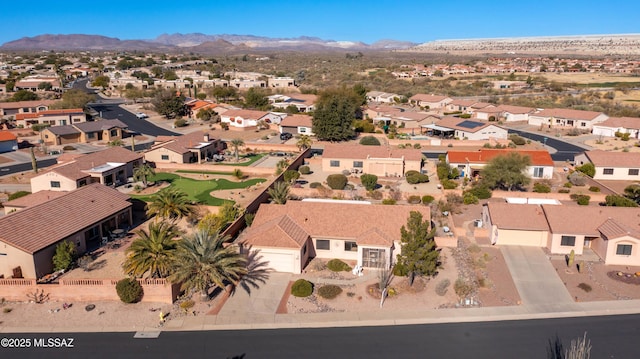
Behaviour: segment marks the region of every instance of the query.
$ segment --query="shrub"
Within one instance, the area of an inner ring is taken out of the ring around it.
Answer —
[[[178,128],[181,127],[185,127],[187,124],[186,120],[179,118],[181,119],[176,119],[174,122],[174,126]]]
[[[410,204],[419,204],[421,203],[421,199],[419,195],[412,195],[407,198],[407,202]]]
[[[309,184],[310,188],[319,188],[323,187],[321,183],[319,182],[313,182]]]
[[[361,182],[365,189],[369,191],[372,191],[376,188],[377,184],[378,178],[376,175],[370,174],[362,174],[360,178]]]
[[[339,259],[333,259],[327,262],[327,268],[332,271],[335,272],[347,271],[351,271],[352,268],[346,263]]]
[[[440,296],[444,296],[448,290],[448,288],[450,285],[450,280],[448,279],[443,279],[437,284],[435,290],[436,294]]]
[[[369,194],[370,197],[375,200],[381,200],[383,196],[383,193],[379,191],[375,190],[374,191],[370,191]]]
[[[587,163],[583,165],[576,168],[576,170],[590,177],[593,177],[595,174],[595,166],[591,163]]]
[[[467,191],[471,193],[479,199],[487,199],[491,198],[492,194],[492,193],[491,189],[487,186],[483,184],[477,184],[472,187],[472,188]]]
[[[526,144],[526,139],[516,134],[513,134],[509,136],[509,139],[516,145],[521,146]]]
[[[304,166],[300,166],[299,171],[301,174],[306,175],[311,173],[310,167],[305,165]]]
[[[340,190],[344,189],[348,181],[346,176],[342,174],[332,174],[327,177],[327,183],[330,188],[336,190]]]
[[[590,186],[589,189],[590,192],[600,192],[600,188],[596,186]]]
[[[585,283],[580,283],[577,287],[583,290],[588,293],[588,292],[592,291],[592,287],[589,284]]]
[[[394,205],[398,202],[394,199],[390,198],[385,198],[387,199],[382,200],[382,204],[387,205]]]
[[[448,180],[442,180],[442,185],[444,189],[453,189],[457,188],[458,184],[454,181],[446,179]]]
[[[540,193],[550,193],[551,191],[551,189],[547,184],[538,182],[540,183],[535,183],[533,187],[533,192]]]
[[[295,181],[300,177],[300,173],[298,171],[292,170],[287,170],[286,172],[285,170],[283,177],[285,182],[290,183],[294,182]]]
[[[455,283],[454,286],[454,290],[457,295],[461,298],[467,297],[468,296],[472,293],[473,289],[474,288],[463,279],[462,278],[458,278]]]
[[[6,314],[11,312],[12,310],[12,308],[10,308],[6,307],[8,308],[3,308],[3,313],[4,313]]]
[[[628,207],[638,207],[638,204],[634,201],[628,198],[622,196],[616,195],[607,195],[605,198],[605,205],[607,206]]]
[[[143,293],[143,288],[137,280],[130,278],[125,278],[117,282],[116,286],[116,290],[118,295],[122,302],[127,303],[135,303],[141,300]]]
[[[479,202],[478,198],[476,196],[469,192],[465,192],[463,198],[463,203],[467,205],[470,204],[478,204]]]
[[[589,204],[590,196],[586,195],[576,194],[571,194],[570,197],[571,199],[576,201],[579,205],[587,205]]]
[[[75,244],[71,242],[67,241],[63,241],[57,245],[55,249],[55,253],[52,259],[55,271],[62,270],[66,270],[70,268],[75,258],[76,254]]]
[[[63,151],[73,151],[77,149],[73,146],[69,145],[65,145],[63,148]]]
[[[407,276],[408,272],[408,271],[407,267],[403,264],[399,262],[398,262],[394,264],[393,269],[392,271],[393,275],[402,277]]]
[[[572,188],[573,184],[571,182],[567,182],[563,184],[563,187],[568,188]]]
[[[31,126],[31,129],[36,132],[39,132],[48,127],[50,127],[50,124],[35,124]]]
[[[365,136],[358,142],[362,145],[367,145],[380,146],[380,142],[376,137],[372,136]]]
[[[564,189],[560,189],[559,188],[558,193],[570,193],[570,190],[567,188],[562,188]]]
[[[8,196],[8,201],[11,201],[15,199],[23,197],[27,195],[31,194],[31,192],[25,191],[17,191]]]
[[[291,294],[296,297],[307,297],[311,295],[313,291],[313,284],[310,282],[304,279],[299,279],[292,285],[291,290]]]
[[[185,301],[180,303],[180,307],[184,312],[188,312],[190,308],[194,307],[195,303],[193,300],[187,300]]]
[[[333,299],[337,297],[341,292],[342,294],[342,288],[336,285],[328,284],[330,285],[325,285],[317,289],[317,295],[325,299]]]
[[[422,204],[427,205],[433,202],[436,199],[433,196],[429,195],[423,195],[421,199]]]
[[[412,184],[426,183],[430,181],[428,175],[422,174],[416,171],[407,171],[409,172],[413,172],[409,174],[405,174],[407,182],[407,183]]]

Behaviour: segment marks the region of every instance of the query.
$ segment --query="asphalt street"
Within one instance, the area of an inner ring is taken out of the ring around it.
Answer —
[[[614,316],[512,321],[371,327],[272,329],[268,330],[177,332],[161,332],[158,337],[134,338],[134,333],[52,333],[30,334],[0,334],[0,338],[18,338],[31,340],[31,348],[0,348],[0,357],[5,358],[172,358],[241,358],[245,359],[296,358],[320,359],[333,358],[477,358],[516,358],[521,359],[562,358],[551,353],[569,347],[572,340],[587,334],[592,346],[591,358],[635,358],[639,355],[636,343],[640,327],[640,315]],[[63,347],[33,348],[34,340],[43,338],[73,339],[73,348]]]
[[[508,133],[515,133],[525,138],[540,142],[546,146],[551,147],[557,150],[557,152],[551,154],[552,161],[574,161],[574,157],[576,154],[586,151],[583,147],[578,146],[550,136],[546,136],[513,129],[509,129]]]

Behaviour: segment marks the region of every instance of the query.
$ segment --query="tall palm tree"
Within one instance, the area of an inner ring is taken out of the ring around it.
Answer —
[[[288,198],[290,188],[289,184],[283,181],[279,181],[274,183],[273,187],[268,189],[268,193],[270,197],[271,203],[278,204],[285,204]]]
[[[173,256],[176,250],[178,242],[172,239],[179,235],[179,230],[170,222],[151,222],[147,231],[141,229],[135,232],[139,236],[126,251],[127,256],[122,265],[124,271],[128,274],[135,277],[141,277],[145,275],[152,278],[163,278],[168,276],[171,272],[173,261]]]
[[[156,174],[154,169],[147,163],[145,163],[140,166],[139,166],[134,170],[133,175],[134,181],[142,181],[145,188],[146,187],[147,187],[149,177],[154,176]]]
[[[175,257],[173,274],[168,278],[173,282],[182,284],[182,290],[188,291],[193,290],[198,291],[204,296],[208,296],[211,288],[215,286],[222,288],[229,283],[236,285],[247,272],[246,259],[234,246],[229,245],[225,247],[228,237],[222,236],[217,232],[211,232],[206,229],[199,229],[190,236],[185,237],[180,241]]]
[[[189,199],[186,193],[183,192],[174,188],[169,188],[156,193],[152,198],[151,202],[147,203],[146,212],[148,216],[156,215],[161,218],[171,220],[176,220],[188,216],[194,212],[195,208]]]
[[[230,142],[234,149],[234,151],[236,162],[240,161],[239,160],[239,153],[238,151],[239,147],[244,146],[245,144],[243,140],[239,138],[235,138]]]
[[[312,142],[311,138],[307,135],[302,135],[299,139],[296,144],[298,148],[302,151],[307,149],[311,147]]]

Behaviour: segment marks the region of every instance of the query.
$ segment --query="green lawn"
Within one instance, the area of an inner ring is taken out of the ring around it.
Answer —
[[[224,179],[198,180],[182,177],[176,174],[170,173],[157,173],[156,175],[149,178],[149,181],[155,182],[164,181],[172,183],[168,188],[176,188],[186,193],[191,200],[200,203],[213,206],[220,206],[226,202],[230,201],[210,196],[210,192],[216,190],[241,189],[266,181],[266,179],[260,178],[252,179],[241,182],[234,182]],[[148,202],[151,200],[152,195],[132,195],[132,197]]]
[[[222,175],[228,175],[232,176],[233,174],[233,172],[216,171],[206,171],[188,170],[177,170],[174,172],[180,173],[199,174],[203,174]]]
[[[220,163],[215,163],[215,165],[234,166],[248,166],[252,164],[263,157],[264,157],[268,154],[254,154],[256,155],[246,156],[238,156],[242,159],[243,158],[249,158],[250,160],[246,162],[236,163],[226,163],[218,162]],[[230,158],[235,159],[234,155],[232,154],[233,155],[229,156]]]

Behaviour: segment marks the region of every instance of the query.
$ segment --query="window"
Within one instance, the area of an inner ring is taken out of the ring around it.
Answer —
[[[302,249],[302,252],[303,256],[307,254],[307,248],[306,244],[305,244]]]
[[[614,169],[612,168],[604,168],[603,170],[603,174],[606,175],[613,175],[614,171]]]
[[[587,124],[585,122],[581,122],[580,125],[582,127],[586,127]]]
[[[330,167],[339,167],[340,165],[340,161],[338,160],[331,160],[330,163]]]
[[[561,246],[575,246],[575,242],[576,238],[575,236],[562,236],[561,239]]]
[[[629,169],[628,171],[628,175],[632,175],[635,176],[639,175],[640,170],[638,169]]]
[[[533,177],[538,178],[542,178],[543,176],[544,168],[542,167],[534,167],[533,172]]]
[[[118,134],[118,133],[117,129],[114,129],[110,131],[110,136],[113,137],[117,136]]]
[[[344,251],[353,251],[357,252],[358,249],[356,248],[358,247],[356,242],[350,241],[345,241]]]
[[[619,255],[631,255],[632,251],[632,245],[623,244],[619,244],[617,245],[616,254]]]
[[[299,133],[305,133],[307,132],[307,128],[305,127],[299,127],[298,130]]]
[[[95,138],[95,133],[91,132],[89,133],[87,133],[87,138],[91,139]]]
[[[81,187],[86,185],[87,183],[86,179],[82,179],[84,180],[80,180],[78,183],[78,187]]]
[[[169,155],[161,155],[161,159],[164,160],[169,160]]]
[[[51,188],[60,188],[61,186],[60,182],[58,181],[51,181],[50,184]]]
[[[353,161],[353,167],[356,168],[363,168],[363,161]]]
[[[316,240],[316,249],[323,250],[330,250],[330,240]]]

